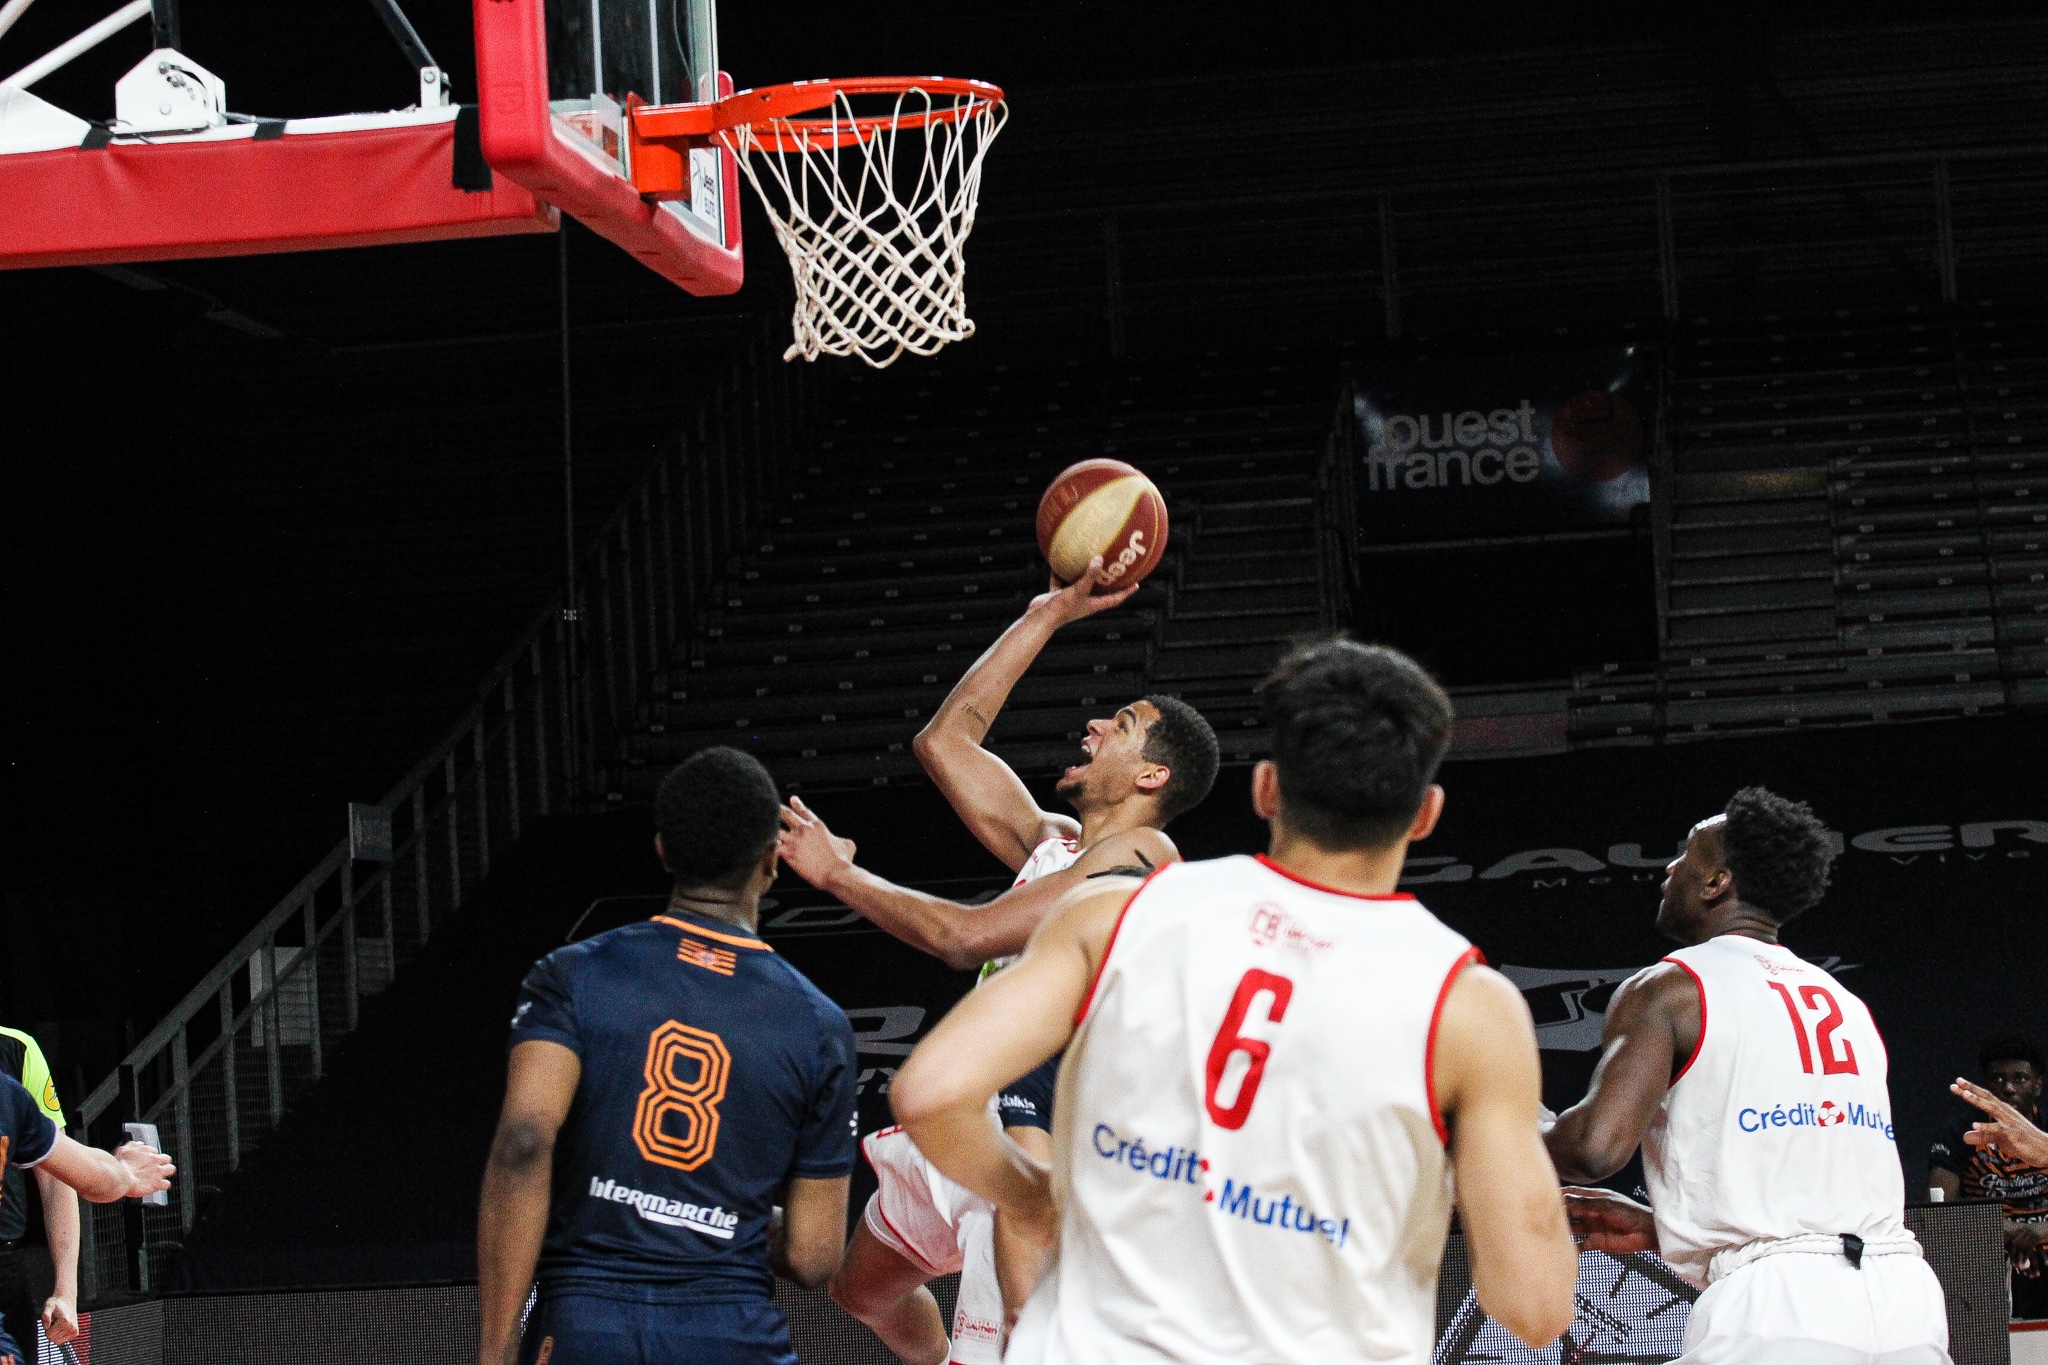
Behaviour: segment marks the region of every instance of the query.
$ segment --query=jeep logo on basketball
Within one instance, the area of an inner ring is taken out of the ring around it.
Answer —
[[[1144,530],[1133,530],[1125,546],[1105,568],[1105,579],[1113,581],[1125,573],[1147,553],[1144,543]]]

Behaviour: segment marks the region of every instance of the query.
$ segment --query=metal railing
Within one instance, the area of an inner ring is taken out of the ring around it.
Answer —
[[[380,993],[489,876],[493,864],[535,819],[605,804],[624,735],[635,722],[651,677],[665,667],[733,549],[747,541],[765,493],[778,484],[806,422],[806,370],[779,362],[765,318],[686,423],[679,439],[633,488],[582,554],[573,604],[558,591],[478,688],[474,704],[380,803],[392,821],[391,862],[359,863],[342,840],[157,1024],[78,1108],[74,1133],[102,1145],[119,1143],[124,1122],[152,1122],[180,1170],[165,1207],[123,1203],[87,1207],[81,1268],[83,1297],[90,1303],[161,1290],[202,1204],[280,1124],[291,1102],[326,1073],[338,1043],[358,1026],[362,1002]]]

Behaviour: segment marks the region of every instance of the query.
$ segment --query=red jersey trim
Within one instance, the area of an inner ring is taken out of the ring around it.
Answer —
[[[1701,1017],[1699,1035],[1693,1050],[1670,1084],[1675,1086],[1695,1064],[1703,1048],[1707,1034],[1708,1012],[1707,995],[1704,983],[1695,970],[1684,962],[1673,957],[1667,957],[1660,960],[1679,966],[1693,980],[1699,999]]]
[[[684,930],[694,934],[737,947],[774,952],[771,946],[759,940],[729,935],[664,915],[652,916],[654,921]]]
[[[1368,901],[1396,901],[1411,902],[1417,900],[1414,895],[1407,893],[1372,895],[1348,891],[1321,884],[1299,875],[1263,854],[1256,854],[1255,860],[1271,871],[1293,882],[1320,892]]]
[[[1088,989],[1074,1015],[1074,1025],[1078,1028],[1086,1017],[1109,962],[1126,916],[1138,899],[1160,873],[1173,864],[1169,863],[1153,870],[1133,892],[1119,912],[1101,959],[1090,982]]]
[[[1473,946],[1461,954],[1445,977],[1436,998],[1429,1023],[1425,1053],[1425,1089],[1428,1107],[1434,1129],[1441,1143],[1448,1144],[1448,1128],[1440,1109],[1435,1083],[1434,1064],[1440,1020],[1449,994],[1459,975],[1469,966],[1486,964],[1484,956],[1479,947]]]

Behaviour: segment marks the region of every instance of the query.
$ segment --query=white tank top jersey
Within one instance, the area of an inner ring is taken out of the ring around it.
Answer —
[[[1040,878],[1070,868],[1080,857],[1082,852],[1077,841],[1055,835],[1036,845],[1017,874],[1012,889]],[[979,980],[984,980],[1015,962],[1020,954],[1012,954],[987,961],[983,966]]]
[[[1364,897],[1312,885],[1258,857],[1166,865],[1146,881],[1123,912],[1066,1054],[1054,1105],[1054,1178],[1063,1215],[1056,1262],[1025,1309],[1005,1361],[1015,1365],[1176,1360],[1196,1364],[1428,1362],[1433,1340],[1436,1280],[1451,1208],[1451,1174],[1430,1074],[1436,1020],[1451,980],[1478,952],[1409,896]]]
[[[1823,970],[1781,946],[1738,935],[1724,935],[1667,956],[1693,978],[1702,999],[1701,1041],[1667,1093],[1642,1143],[1645,1177],[1664,1259],[1697,1284],[1718,1278],[1766,1247],[1748,1244],[1854,1234],[1877,1249],[1913,1250],[1903,1219],[1904,1192],[1887,1085],[1888,1054],[1866,1005]]]

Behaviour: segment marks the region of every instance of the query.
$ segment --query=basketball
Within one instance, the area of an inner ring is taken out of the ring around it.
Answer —
[[[1120,591],[1140,583],[1157,566],[1168,539],[1168,515],[1158,488],[1139,469],[1121,461],[1099,457],[1072,465],[1057,476],[1042,497],[1035,520],[1038,545],[1058,582],[1073,583],[1086,573],[1091,557],[1101,555],[1108,577],[1094,591],[1099,594]]]

